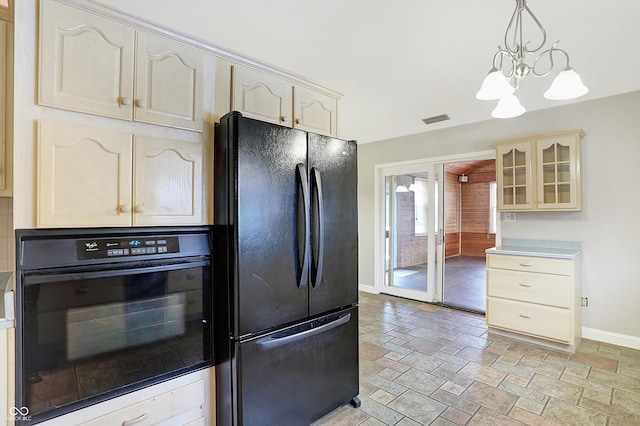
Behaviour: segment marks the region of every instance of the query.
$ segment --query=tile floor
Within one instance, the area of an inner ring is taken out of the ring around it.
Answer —
[[[640,351],[587,340],[583,340],[575,354],[563,353],[488,333],[483,316],[389,296],[360,293],[360,396],[363,403],[358,410],[345,405],[317,421],[313,426],[436,425],[548,425],[605,426],[640,425]]]

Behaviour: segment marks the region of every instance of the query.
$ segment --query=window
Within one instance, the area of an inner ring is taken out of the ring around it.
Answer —
[[[496,234],[497,224],[497,182],[490,182],[489,187],[490,194],[489,217],[489,234]]]
[[[427,234],[428,228],[428,179],[415,178],[413,185],[415,217],[415,235],[423,235]],[[435,212],[437,212],[438,204],[437,206],[438,198],[438,186],[436,181],[435,190]],[[435,225],[434,229],[438,230],[438,219],[436,213],[435,221]]]

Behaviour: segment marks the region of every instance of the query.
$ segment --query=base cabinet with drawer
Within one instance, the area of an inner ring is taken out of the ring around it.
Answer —
[[[536,339],[540,339],[559,349],[573,351],[581,338],[581,284],[580,280],[581,254],[547,255],[543,252],[534,254],[507,254],[491,253],[491,248],[487,255],[487,296],[486,319],[487,325],[493,329],[503,330]]]

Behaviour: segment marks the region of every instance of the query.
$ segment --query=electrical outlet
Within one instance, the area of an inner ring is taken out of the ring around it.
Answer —
[[[588,305],[588,298],[586,297],[582,297],[581,300],[581,304],[583,307],[587,307]]]
[[[514,212],[505,212],[504,214],[503,212],[504,222],[516,222],[516,213]]]

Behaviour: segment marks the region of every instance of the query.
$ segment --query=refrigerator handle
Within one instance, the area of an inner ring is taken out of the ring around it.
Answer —
[[[321,284],[323,268],[324,252],[324,211],[323,207],[324,203],[323,198],[323,191],[321,173],[316,168],[312,168],[311,173],[311,182],[312,190],[315,194],[317,207],[317,215],[315,216],[317,223],[317,233],[316,237],[317,241],[317,256],[314,258],[312,250],[312,261],[311,283],[314,288]]]
[[[307,338],[327,331],[349,322],[351,318],[351,313],[339,317],[336,319],[330,322],[314,328],[307,329],[303,331],[289,335],[278,337],[272,335],[259,338],[256,342],[257,346],[263,349],[269,349]]]
[[[304,239],[302,250],[302,263],[297,273],[298,283],[298,288],[306,287],[308,279],[309,262],[310,230],[309,201],[309,190],[307,180],[307,169],[303,163],[298,163],[296,166],[296,183],[302,190],[302,194],[303,204],[302,211],[304,215]],[[299,253],[300,249],[297,245],[297,251],[295,254],[299,265]],[[299,235],[300,230],[298,226],[297,230],[298,236],[297,242],[300,240]],[[300,210],[300,206],[298,206],[298,213]]]

